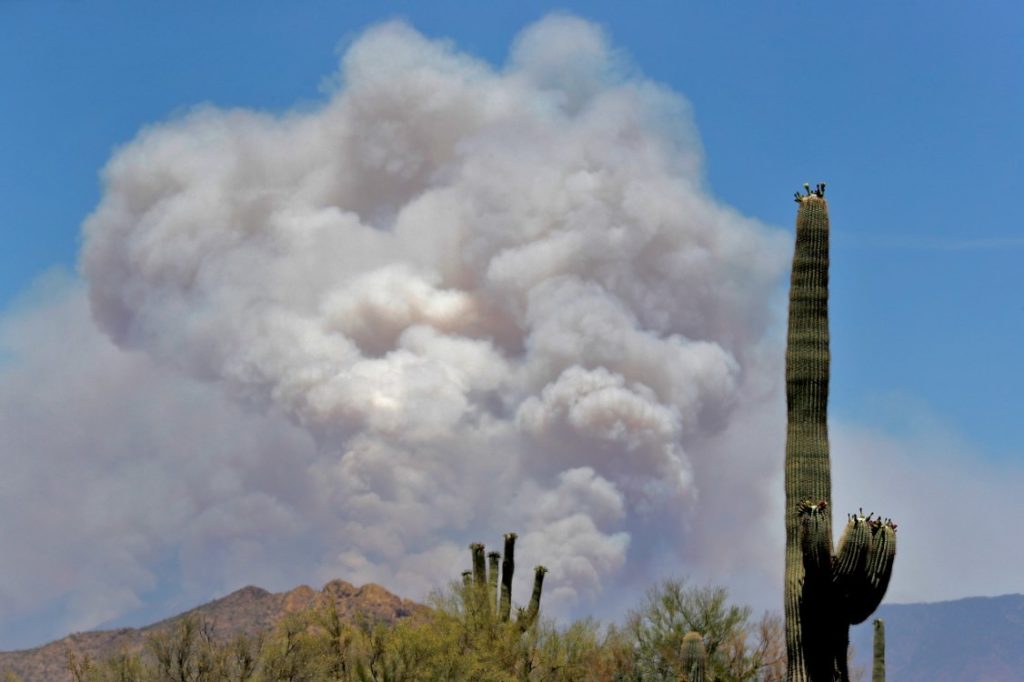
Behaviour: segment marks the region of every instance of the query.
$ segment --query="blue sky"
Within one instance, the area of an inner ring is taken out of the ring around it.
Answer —
[[[504,3],[183,2],[177,3],[0,1],[0,224],[6,246],[0,253],[0,308],[13,325],[40,301],[28,294],[37,278],[55,268],[76,271],[82,224],[101,199],[99,173],[116,149],[130,142],[142,128],[181,116],[200,103],[268,112],[314,110],[327,100],[340,54],[371,25],[400,18],[430,39],[447,39],[458,49],[500,68],[521,29],[553,11],[572,13],[601,26],[626,68],[686,97],[703,144],[706,189],[718,202],[789,234],[793,220],[792,192],[804,182],[827,181],[833,224],[832,285],[833,413],[848,429],[911,443],[960,442],[954,460],[976,464],[994,479],[1018,476],[1024,461],[1021,337],[1024,333],[1024,303],[1020,300],[1024,229],[1018,197],[1024,178],[1024,10],[1010,2],[900,2],[872,7],[861,5],[666,2]],[[32,612],[40,633],[51,631],[58,606],[48,602]]]
[[[684,94],[692,104],[706,152],[708,183],[722,200],[773,225],[790,226],[792,207],[782,200],[803,181],[827,180],[840,224],[835,240],[834,301],[847,310],[834,316],[836,376],[833,404],[838,410],[870,410],[875,393],[906,392],[919,395],[998,456],[1011,456],[1021,448],[1015,417],[1024,406],[1011,378],[1021,374],[1016,341],[1024,330],[1024,307],[1012,294],[1020,285],[1015,263],[1024,250],[1022,222],[1010,199],[1020,185],[1024,103],[1021,11],[1010,3],[899,3],[881,12],[798,3],[784,9],[749,2],[716,8],[706,3],[429,3],[246,3],[182,3],[171,9],[112,2],[4,2],[0,61],[5,103],[1,141],[7,248],[0,257],[0,300],[10,302],[41,272],[55,265],[74,268],[80,223],[99,199],[97,173],[115,148],[130,139],[141,127],[200,103],[276,111],[321,100],[320,84],[335,68],[339,46],[369,25],[388,18],[405,18],[427,35],[451,39],[463,50],[500,64],[517,30],[551,10],[570,10],[604,25],[642,73]],[[966,353],[982,339],[985,353]]]

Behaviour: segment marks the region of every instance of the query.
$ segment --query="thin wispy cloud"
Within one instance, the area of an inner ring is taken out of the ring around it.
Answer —
[[[907,250],[949,252],[984,251],[992,251],[1024,249],[1024,237],[981,237],[966,239],[959,238],[927,237],[916,235],[859,235],[855,236],[841,236],[838,243],[864,249]]]

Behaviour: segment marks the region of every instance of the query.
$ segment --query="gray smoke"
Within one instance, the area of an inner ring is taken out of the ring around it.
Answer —
[[[80,279],[50,276],[0,321],[0,639],[6,647],[27,645],[120,618],[150,621],[252,582],[274,590],[336,578],[378,582],[408,597],[421,598],[468,566],[467,542],[498,543],[504,530],[520,531],[519,566],[547,564],[546,614],[618,617],[654,579],[672,574],[727,585],[738,600],[778,609],[781,597],[783,404],[781,318],[789,239],[715,201],[701,178],[701,152],[685,100],[636,74],[593,24],[553,16],[525,30],[499,70],[396,22],[371,29],[347,49],[332,95],[319,108],[278,115],[206,107],[145,129],[113,157],[105,171],[103,201],[86,223]],[[1019,548],[992,519],[1021,516],[1019,467],[980,463],[970,444],[924,410],[898,437],[841,421],[832,423],[837,512],[860,506],[898,518],[901,550],[889,598],[932,599],[1018,589]],[[935,508],[953,490],[965,503],[955,510]],[[519,579],[516,600],[526,600],[530,580]],[[953,537],[966,551],[936,551]]]
[[[70,355],[55,336],[42,351],[20,317],[18,337],[47,386],[20,387],[5,374],[4,396],[25,390],[38,397],[38,415],[53,414],[45,402],[60,393],[85,427],[29,466],[74,519],[48,537],[64,560],[101,556],[89,543],[109,543],[96,569],[10,578],[0,588],[6,606],[49,585],[64,599],[95,601],[66,608],[67,623],[87,627],[135,608],[163,579],[181,579],[186,596],[236,587],[243,580],[284,588],[292,579],[374,581],[413,598],[443,584],[467,563],[467,541],[497,543],[506,529],[521,532],[521,564],[545,563],[551,570],[547,603],[553,615],[625,600],[617,586],[641,585],[657,574],[688,573],[725,582],[739,575],[759,589],[773,587],[781,559],[777,512],[781,452],[780,347],[774,325],[789,247],[785,237],[717,202],[703,183],[701,149],[684,99],[635,73],[593,24],[560,15],[539,22],[519,36],[503,69],[496,69],[396,22],[372,28],[346,50],[332,96],[318,109],[278,115],[204,107],[139,132],[106,166],[102,201],[85,223],[81,265],[93,321],[114,345],[93,330],[77,284],[35,314],[71,328],[80,345]],[[45,430],[43,415],[35,432],[24,426],[26,453]]]
[[[334,524],[335,549],[324,556],[322,571],[420,593],[462,555],[466,537],[497,540],[506,527],[521,530],[524,550],[551,567],[554,605],[594,594],[629,561],[631,544],[649,536],[676,548],[703,536],[688,532],[702,488],[696,460],[712,456],[696,446],[723,433],[767,368],[760,353],[786,248],[780,236],[712,200],[701,182],[700,149],[683,99],[627,72],[596,27],[575,18],[553,16],[524,31],[500,72],[396,22],[368,30],[344,55],[336,92],[318,111],[280,116],[206,108],[144,131],[110,161],[102,203],[86,223],[82,265],[96,322],[123,349],[138,349],[259,409],[282,414],[314,436],[319,450],[314,462],[294,462],[310,479],[318,515]],[[715,465],[737,471],[772,452],[739,454]],[[742,492],[760,500],[755,480]]]
[[[148,617],[184,610],[227,588],[253,583],[284,587],[310,579],[307,566],[318,559],[308,540],[317,522],[306,499],[310,482],[302,467],[317,455],[311,438],[282,418],[246,412],[224,398],[216,387],[200,384],[155,364],[142,354],[122,352],[94,328],[82,286],[65,277],[47,276],[20,307],[0,318],[0,345],[8,360],[0,365],[0,465],[0,543],[3,568],[0,572],[0,641],[3,648],[36,645],[72,631],[86,629],[142,608]]]

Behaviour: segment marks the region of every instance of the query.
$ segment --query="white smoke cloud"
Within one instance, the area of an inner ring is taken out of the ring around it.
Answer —
[[[631,538],[661,533],[682,544],[701,489],[690,444],[720,434],[762,368],[756,361],[786,250],[780,236],[718,204],[702,188],[699,147],[681,98],[626,71],[599,29],[579,19],[555,16],[525,30],[501,72],[396,23],[375,27],[355,42],[343,58],[338,88],[322,109],[279,117],[207,108],[140,133],[106,167],[104,199],[86,224],[82,263],[97,324],[124,349],[136,349],[257,406],[279,411],[315,436],[320,452],[314,465],[317,513],[339,527],[332,566],[400,584],[408,563],[473,530],[497,539],[504,527],[523,523],[524,546],[556,554],[551,585],[571,602],[596,593],[627,561]],[[542,502],[569,485],[592,490],[569,509]],[[600,511],[611,494],[622,512]],[[519,511],[512,503],[549,511]]]
[[[114,155],[104,172],[103,200],[85,223],[81,270],[98,335],[76,284],[37,311],[45,325],[15,316],[17,362],[3,369],[0,397],[34,415],[35,422],[3,413],[25,436],[4,446],[5,461],[24,457],[21,490],[61,501],[50,526],[26,521],[9,532],[45,536],[55,560],[50,570],[4,574],[0,615],[26,613],[47,589],[74,627],[91,626],[130,611],[167,580],[180,579],[188,596],[258,582],[272,588],[312,579],[374,580],[415,599],[458,575],[471,539],[496,544],[507,529],[520,532],[519,565],[547,564],[551,614],[589,608],[612,584],[643,584],[657,573],[745,574],[770,587],[779,569],[757,544],[736,542],[772,534],[772,477],[781,466],[781,420],[766,433],[749,426],[771,423],[777,403],[766,399],[781,374],[771,325],[789,249],[783,236],[715,201],[702,183],[700,146],[684,99],[632,72],[596,26],[572,17],[548,17],[516,39],[506,66],[498,70],[396,22],[372,28],[348,47],[331,97],[319,109],[278,115],[206,107],[145,129]],[[44,563],[43,550],[9,536],[4,545],[26,568]],[[47,445],[53,421],[81,424],[81,432]],[[525,600],[530,580],[520,577],[517,598]]]
[[[250,414],[225,399],[220,391],[154,365],[146,356],[117,349],[94,327],[83,288],[66,277],[46,277],[30,300],[0,319],[0,344],[8,358],[0,367],[0,463],[3,468],[0,535],[4,566],[0,576],[0,636],[6,648],[35,644],[71,631],[88,628],[143,607],[172,580],[175,593],[163,609],[185,608],[236,581],[284,585],[304,579],[307,572],[277,557],[292,554],[297,562],[316,560],[301,546],[309,540],[303,465],[317,454],[311,438],[279,416]]]
[[[765,608],[781,606],[783,398],[780,279],[791,249],[786,238],[716,202],[701,182],[701,149],[684,100],[633,72],[597,27],[572,17],[549,17],[517,38],[506,65],[498,70],[397,22],[373,28],[348,47],[329,99],[317,110],[274,115],[206,107],[144,130],[109,161],[101,204],[86,222],[80,280],[44,280],[37,295],[0,318],[0,548],[0,641],[23,646],[135,613],[136,622],[171,613],[250,582],[275,590],[334,578],[377,583],[419,599],[467,568],[469,540],[497,546],[504,531],[519,531],[517,601],[528,599],[530,566],[546,564],[545,613],[618,617],[654,579],[671,574],[728,585],[736,598]],[[980,467],[970,445],[932,421],[899,437],[842,422],[833,428],[835,507],[882,511],[902,524],[890,600],[929,599],[1020,589],[1008,567],[1021,564],[997,519],[1020,517],[1020,472],[1004,466]],[[935,508],[951,490],[970,491],[961,509]]]

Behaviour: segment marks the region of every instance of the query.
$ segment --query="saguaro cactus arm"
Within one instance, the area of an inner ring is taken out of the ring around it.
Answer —
[[[866,537],[863,559],[857,571],[848,577],[845,592],[840,596],[844,600],[841,605],[849,623],[858,624],[867,619],[880,603],[886,591],[892,571],[895,554],[895,532],[892,522],[869,518],[859,517],[860,526],[868,528],[860,534]]]
[[[836,590],[836,596],[843,600],[855,599],[860,580],[864,575],[867,557],[871,544],[871,530],[868,522],[864,517],[852,516],[848,521],[839,542],[833,568],[833,580]]]
[[[830,512],[823,501],[815,504],[808,501],[801,504],[798,511],[800,518],[800,547],[803,557],[803,566],[806,580],[809,575],[811,580],[819,582],[831,580],[832,570],[832,553],[830,531]]]

